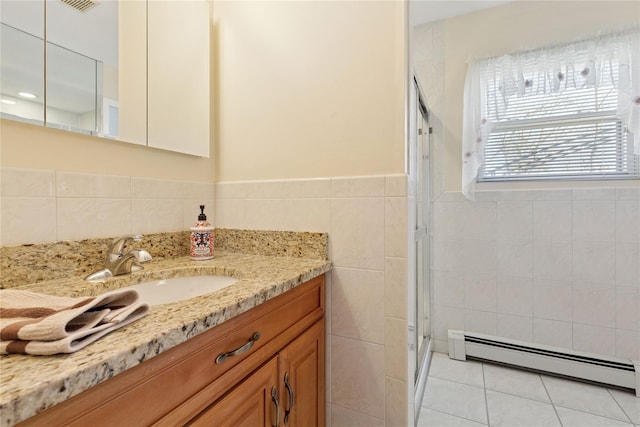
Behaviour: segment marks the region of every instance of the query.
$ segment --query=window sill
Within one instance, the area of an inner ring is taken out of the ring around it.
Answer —
[[[520,181],[504,181],[482,182],[476,183],[476,192],[491,191],[506,191],[529,190],[549,190],[599,188],[628,188],[635,189],[640,188],[640,178],[634,179],[596,180],[542,180]]]

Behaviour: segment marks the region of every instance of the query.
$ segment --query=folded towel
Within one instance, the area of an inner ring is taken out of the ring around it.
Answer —
[[[138,293],[132,289],[111,291],[95,297],[85,297],[75,298],[54,296],[19,290],[7,289],[0,291],[0,354],[14,353],[47,355],[59,353],[71,353],[84,347],[110,332],[128,324],[146,315],[149,309],[148,305],[139,301]]]

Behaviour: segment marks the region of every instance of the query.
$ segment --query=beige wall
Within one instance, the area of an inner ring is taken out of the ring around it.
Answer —
[[[445,109],[443,120],[444,124],[444,168],[445,190],[450,191],[461,191],[461,143],[464,82],[467,68],[467,60],[472,57],[495,56],[515,51],[568,41],[620,28],[624,26],[640,24],[640,2],[636,1],[520,1],[462,16],[444,21],[444,81]]]
[[[80,172],[184,180],[213,182],[213,159],[190,156],[152,148],[57,130],[1,119],[0,124],[0,166],[8,167],[59,170],[71,172]]]
[[[212,58],[212,112],[211,160],[2,120],[0,124],[1,149],[0,166],[140,176],[173,179],[222,181],[347,176],[399,173],[404,171],[404,9],[402,1],[312,2],[283,1],[241,2],[222,1],[213,3]]]
[[[217,181],[368,175],[404,172],[404,166],[404,7],[402,1],[315,1],[239,2],[223,1],[214,3],[214,61],[217,65],[217,88],[213,108],[218,112],[216,166]]]

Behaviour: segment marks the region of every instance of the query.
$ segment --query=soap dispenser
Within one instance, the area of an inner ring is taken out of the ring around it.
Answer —
[[[207,220],[204,210],[205,206],[204,205],[200,205],[201,212],[198,217],[198,221],[190,228],[191,232],[191,237],[190,256],[192,260],[206,260],[214,258],[214,228]]]

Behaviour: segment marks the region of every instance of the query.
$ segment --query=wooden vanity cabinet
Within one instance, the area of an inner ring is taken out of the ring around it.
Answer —
[[[318,321],[315,325],[301,335],[283,349],[277,355],[251,374],[224,396],[187,423],[191,426],[207,426],[233,427],[242,426],[253,427],[292,426],[290,427],[324,426],[324,321]]]
[[[324,353],[325,355],[324,340],[325,334],[324,321],[319,321],[311,328],[282,350],[279,354],[279,374],[281,395],[282,419],[284,425],[294,427],[321,426],[325,424],[324,396],[325,392]]]
[[[278,381],[277,372],[277,358],[273,358],[210,407],[206,409],[189,422],[189,426],[203,426],[236,427],[241,426],[266,427],[278,425],[274,417],[278,417],[278,410],[273,408],[274,404],[279,404],[276,385]]]
[[[41,425],[106,426],[122,425],[131,426],[176,426],[180,425],[227,426],[325,426],[325,377],[324,276],[319,276],[197,336],[21,423],[25,426]],[[218,355],[242,348],[246,349],[220,362]]]

